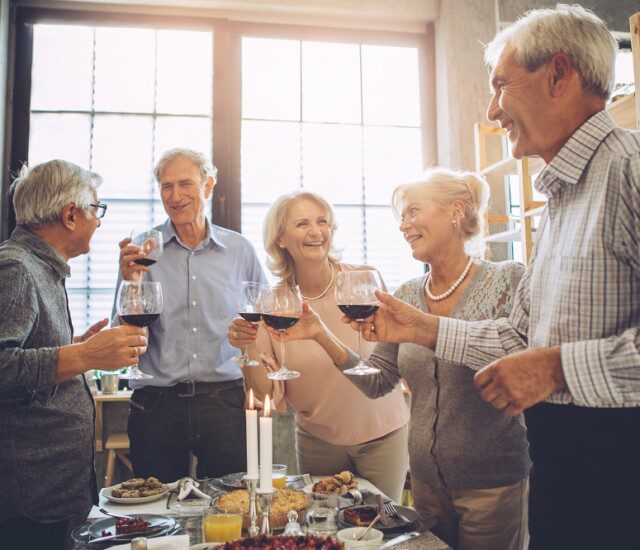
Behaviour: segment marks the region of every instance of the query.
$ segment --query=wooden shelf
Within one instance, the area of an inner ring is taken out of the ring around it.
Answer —
[[[518,161],[512,157],[508,157],[490,165],[481,170],[481,174],[487,177],[503,177],[518,174]],[[533,173],[538,173],[544,168],[545,164],[542,158],[538,157],[527,157],[529,164],[529,170]]]
[[[607,106],[607,110],[616,124],[620,127],[632,130],[639,130],[636,120],[636,116],[635,93],[631,93],[619,99]]]

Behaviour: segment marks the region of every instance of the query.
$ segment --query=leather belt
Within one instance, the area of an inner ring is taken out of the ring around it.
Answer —
[[[211,394],[243,386],[243,379],[241,378],[236,380],[220,382],[207,382],[189,381],[179,382],[172,386],[167,387],[151,386],[145,386],[141,391],[148,391],[156,393],[171,394],[181,397],[192,397],[201,394]]]

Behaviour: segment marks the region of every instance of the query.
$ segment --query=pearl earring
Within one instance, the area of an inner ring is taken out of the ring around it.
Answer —
[[[455,228],[457,228],[457,220],[454,219],[452,222],[452,226]]]

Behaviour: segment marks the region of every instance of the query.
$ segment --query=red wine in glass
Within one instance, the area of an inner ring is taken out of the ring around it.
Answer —
[[[148,266],[150,266],[156,263],[157,261],[156,259],[146,258],[139,258],[141,259],[134,260],[134,263],[141,265]]]
[[[343,304],[338,306],[343,313],[351,319],[356,321],[360,321],[374,315],[379,308],[379,304]]]
[[[149,325],[155,321],[160,315],[160,313],[152,313],[150,314],[138,314],[122,315],[121,317],[123,322],[127,324],[132,325],[139,327],[145,327]]]
[[[248,312],[244,311],[246,312],[239,312],[239,315],[244,319],[252,323],[257,323],[260,321],[261,317],[261,313],[257,312]]]
[[[299,321],[298,317],[283,316],[271,314],[262,314],[263,319],[267,325],[278,330],[285,330],[292,327]]]
[[[361,328],[364,320],[376,313],[379,308],[379,302],[375,293],[383,288],[382,282],[378,272],[374,270],[347,270],[339,272],[336,278],[335,296],[340,310],[351,319],[358,322]],[[358,330],[359,358],[358,364],[354,367],[344,370],[344,374],[360,376],[380,373],[379,369],[365,363],[363,357],[362,331]]]

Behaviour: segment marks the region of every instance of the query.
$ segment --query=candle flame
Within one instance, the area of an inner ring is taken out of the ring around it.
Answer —
[[[267,394],[266,398],[265,399],[264,416],[267,417],[271,416],[270,415],[271,409],[271,404],[269,395]]]
[[[253,391],[254,390],[250,389],[249,396],[249,409],[252,410],[254,409],[254,396]]]

